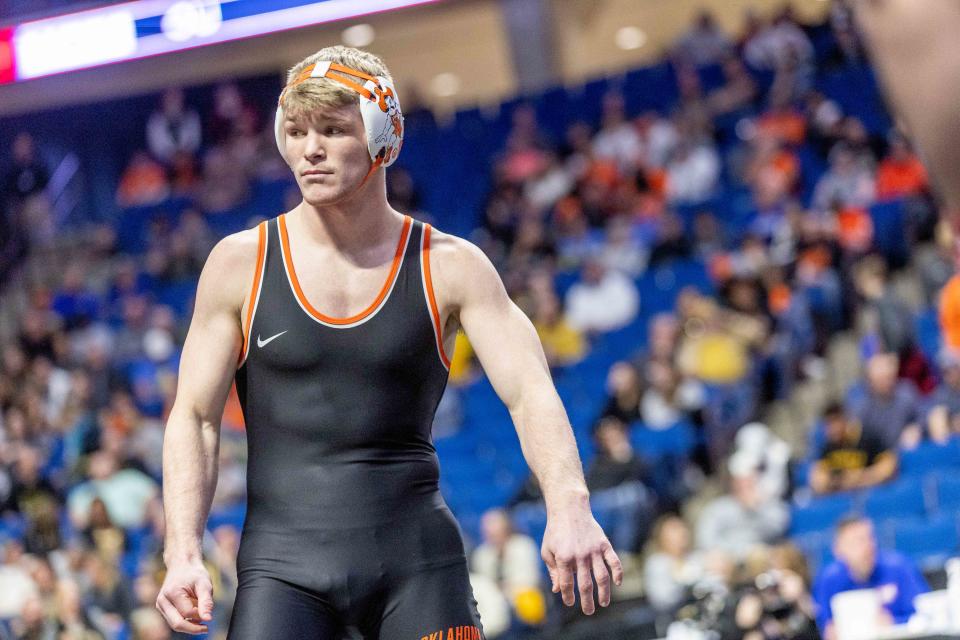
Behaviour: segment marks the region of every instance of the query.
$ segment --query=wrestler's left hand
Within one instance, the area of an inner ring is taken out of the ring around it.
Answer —
[[[603,607],[609,606],[611,595],[611,575],[613,583],[619,586],[622,582],[623,572],[620,560],[586,503],[586,506],[563,507],[552,512],[548,507],[547,525],[540,554],[548,568],[554,593],[560,592],[565,606],[575,605],[574,580],[575,575],[583,613],[591,616],[595,610],[593,583],[597,583],[599,604]]]

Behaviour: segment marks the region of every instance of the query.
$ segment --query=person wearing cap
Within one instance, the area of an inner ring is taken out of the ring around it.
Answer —
[[[745,451],[738,451],[731,456],[728,463],[730,478],[730,492],[716,498],[705,506],[697,522],[695,539],[698,548],[705,551],[714,550],[725,551],[736,559],[743,559],[755,546],[773,543],[783,535],[789,523],[789,508],[779,497],[767,495],[759,481],[758,466],[759,462],[752,454]]]
[[[347,632],[371,640],[433,638],[482,639],[483,631],[471,587],[460,529],[439,490],[439,466],[431,435],[432,420],[447,382],[454,337],[462,329],[514,421],[526,459],[543,490],[548,518],[541,550],[555,592],[571,607],[578,589],[584,614],[610,603],[612,585],[622,582],[621,561],[593,516],[574,437],[532,323],[510,299],[491,261],[474,245],[393,209],[386,199],[385,169],[395,161],[403,140],[403,119],[396,89],[383,61],[368,52],[334,45],[306,58],[291,69],[276,112],[275,140],[301,191],[302,201],[291,210],[224,239],[213,249],[200,277],[193,316],[183,351],[176,399],[165,428],[163,459],[166,576],[156,604],[172,628],[183,633],[205,633],[212,618],[212,583],[202,561],[201,539],[216,484],[220,421],[230,384],[235,381],[248,442],[247,510],[237,556],[237,596],[227,635],[230,640],[339,639]]]

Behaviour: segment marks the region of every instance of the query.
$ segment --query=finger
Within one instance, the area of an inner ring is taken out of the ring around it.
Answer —
[[[556,561],[552,551],[544,547],[541,550],[541,556],[547,568],[551,582],[551,590],[554,594],[558,592],[559,588],[557,577],[557,573]]]
[[[157,607],[161,612],[168,624],[173,630],[192,634],[206,633],[208,629],[206,625],[195,624],[185,619],[174,605],[165,595],[161,594],[157,600]]]
[[[611,570],[614,583],[618,586],[622,585],[623,574],[623,570],[621,562],[617,554],[608,541],[603,549],[603,555],[604,559]]]
[[[578,559],[577,566],[577,578],[582,610],[587,615],[592,615],[595,610],[595,605],[593,591],[593,582],[591,576],[590,557],[583,557]]]
[[[575,564],[572,559],[568,560],[562,560],[558,558],[557,568],[558,576],[558,584],[564,605],[571,606],[575,604],[574,581],[573,573]]]
[[[212,619],[213,606],[212,585],[208,580],[200,580],[195,586],[195,591],[197,594],[197,609],[202,620],[208,621]]]
[[[600,607],[607,607],[610,603],[611,591],[610,576],[609,571],[605,563],[601,552],[592,553],[592,560],[593,576],[598,588],[598,599]]]

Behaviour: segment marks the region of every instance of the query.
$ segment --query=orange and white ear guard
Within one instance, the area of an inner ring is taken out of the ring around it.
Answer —
[[[283,155],[285,148],[285,140],[283,107],[284,97],[289,89],[311,78],[327,78],[345,85],[357,93],[361,114],[365,129],[369,154],[373,163],[366,177],[379,167],[388,167],[396,160],[403,142],[404,123],[399,101],[392,83],[384,76],[372,76],[364,72],[329,61],[320,61],[304,68],[281,92],[275,118],[275,135],[278,148]],[[357,78],[358,82],[330,72],[336,72]]]

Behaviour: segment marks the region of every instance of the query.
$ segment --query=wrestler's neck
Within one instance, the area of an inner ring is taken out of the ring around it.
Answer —
[[[379,169],[358,189],[337,201],[312,204],[304,200],[288,214],[287,226],[295,226],[300,234],[312,244],[336,247],[338,251],[346,254],[361,253],[372,246],[397,241],[404,216],[389,205],[386,194],[384,171]]]

